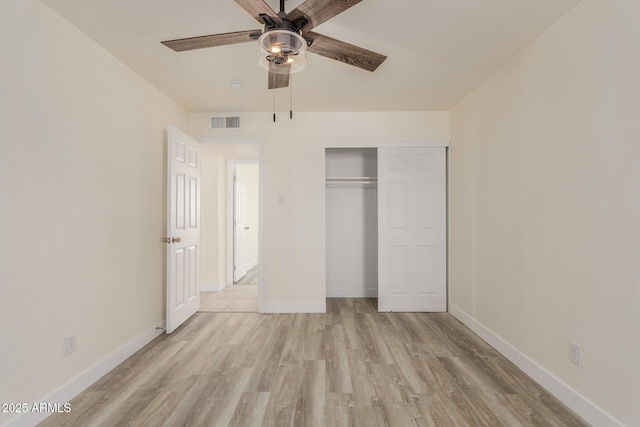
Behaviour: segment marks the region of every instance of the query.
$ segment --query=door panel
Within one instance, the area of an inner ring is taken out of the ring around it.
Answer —
[[[444,147],[431,147],[399,148],[383,147],[378,149],[379,235],[379,274],[378,305],[379,311],[402,311],[435,312],[446,311],[446,160]]]
[[[417,210],[416,214],[417,218],[417,227],[420,229],[433,228],[435,224],[436,214],[435,210],[437,205],[436,194],[437,194],[436,187],[436,181],[432,180],[421,180],[416,183],[416,192]]]
[[[195,297],[198,291],[197,277],[198,265],[198,255],[197,246],[193,245],[188,248],[189,271],[188,275],[189,279],[189,287],[188,298],[191,299]]]
[[[176,185],[175,189],[176,193],[175,197],[176,209],[175,230],[185,230],[185,212],[186,208],[185,203],[185,174],[177,174],[176,177]]]
[[[197,208],[199,200],[198,199],[199,194],[198,191],[198,179],[193,177],[189,178],[189,198],[190,202],[189,211],[189,228],[194,229],[198,229],[198,210]]]
[[[183,305],[185,300],[185,278],[186,274],[185,265],[185,253],[184,248],[178,248],[174,250],[175,267],[174,270],[175,273],[174,284],[171,289],[172,293],[172,298],[175,302],[172,306],[173,309],[177,309]]]
[[[407,246],[388,246],[387,255],[388,253],[388,273],[386,279],[389,284],[389,294],[394,295],[407,295],[408,291],[408,274],[409,270],[408,265],[409,264],[408,259],[409,251]]]
[[[406,229],[408,226],[408,214],[407,210],[408,204],[408,183],[405,181],[393,181],[388,184],[389,191],[388,194],[389,199],[387,204],[388,220],[388,227],[392,229]]]
[[[437,265],[436,267],[437,258],[436,254],[437,248],[433,246],[418,246],[416,249],[417,286],[417,295],[433,295],[436,291],[436,279]]]
[[[168,187],[167,202],[167,287],[166,332],[171,333],[200,308],[199,291],[199,242],[200,176],[198,143],[187,135],[172,126],[168,128],[167,160]]]

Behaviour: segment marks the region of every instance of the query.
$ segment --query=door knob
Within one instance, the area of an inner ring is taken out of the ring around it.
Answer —
[[[179,237],[175,238],[177,237],[172,237],[171,240],[172,243],[177,243],[181,242],[182,239]]]

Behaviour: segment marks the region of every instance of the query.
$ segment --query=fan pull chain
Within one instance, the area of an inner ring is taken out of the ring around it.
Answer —
[[[292,100],[292,96],[293,76],[290,76],[289,89],[290,87],[290,119],[293,119],[293,111]]]
[[[273,121],[275,124],[276,120],[276,102],[275,89],[272,90],[273,94]]]

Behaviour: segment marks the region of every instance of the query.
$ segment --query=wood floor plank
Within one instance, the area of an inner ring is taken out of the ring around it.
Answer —
[[[372,368],[373,373],[372,378],[378,401],[382,401],[389,404],[388,406],[395,405],[403,405],[411,402],[411,394],[403,380],[395,364],[375,364]]]
[[[127,425],[134,426],[144,425],[155,426],[161,426],[169,418],[181,401],[184,395],[197,379],[195,377],[190,381],[184,383],[182,388],[176,389],[173,391],[163,391],[157,394],[153,400],[142,410],[128,419]]]
[[[416,339],[421,342],[417,336],[407,331],[403,333],[397,329],[393,322],[380,323],[378,330],[385,338],[389,352],[395,365],[397,366],[403,381],[407,386],[409,390],[412,394],[419,394],[432,393],[433,389],[420,363],[419,359],[414,356],[407,345],[414,343]],[[401,322],[400,328],[404,328],[405,322]],[[401,318],[398,316],[390,316],[393,318]]]
[[[252,427],[261,425],[263,421],[267,405],[270,395],[268,392],[244,392],[235,410],[233,417],[230,422],[229,427]]]
[[[328,298],[327,301],[326,312],[323,317],[323,321],[325,326],[337,325],[341,324],[340,311],[340,302],[344,299],[340,298]]]
[[[326,421],[325,425],[330,426],[335,426],[352,427],[356,425],[355,403],[353,401],[351,393],[338,393],[328,392],[326,400]]]
[[[302,417],[302,425],[309,426],[324,426],[326,423],[325,419],[326,415],[326,397],[327,393],[326,384],[326,372],[324,360],[307,360],[303,362],[302,370],[303,374],[302,383],[302,397],[300,410]]]
[[[457,410],[449,408],[448,406],[444,404],[441,397],[437,395],[425,395],[427,396],[422,396],[414,402],[414,405],[417,409],[419,414],[419,419],[424,426],[434,426],[438,427],[443,426],[463,426],[468,425]]]
[[[450,396],[459,391],[459,386],[456,378],[451,376],[444,366],[441,363],[439,358],[435,356],[430,355],[422,358],[423,368],[423,372],[428,379],[431,386],[433,386],[436,393],[443,396]]]
[[[393,329],[398,336],[398,339],[405,343],[424,343],[422,336],[423,336],[411,320],[411,316],[407,314],[400,316],[393,313],[384,313],[383,316],[387,323],[393,326]]]
[[[446,358],[442,357],[437,359],[455,381],[462,393],[454,393],[452,401],[460,412],[464,414],[467,420],[477,425],[496,426],[501,425],[500,421],[495,415],[480,398],[482,394],[487,393],[489,389],[483,384],[478,385],[478,381],[474,381],[475,373],[468,375],[470,371],[461,369],[459,361],[459,358]]]
[[[41,426],[283,426],[389,426],[394,427],[423,426],[561,426],[580,427],[588,425],[514,365],[447,313],[378,313],[376,299],[327,299],[327,314],[198,313],[170,335],[157,338],[71,401],[72,413],[52,414]]]
[[[167,427],[192,425],[227,426],[231,420],[252,372],[252,368],[236,368],[222,374],[204,374],[199,376],[197,381],[185,395],[180,403],[163,425]]]
[[[385,426],[389,426],[383,405],[382,407],[376,402],[364,405],[356,404],[355,415],[355,425],[359,427]]]
[[[325,337],[324,358],[326,365],[326,376],[327,388],[329,392],[340,393],[352,393],[353,389],[351,379],[351,371],[349,365],[343,328],[339,325],[330,325],[325,328]]]
[[[495,415],[499,419],[501,424],[510,427],[516,427],[528,425],[523,418],[520,417],[518,411],[514,411],[512,406],[508,405],[505,405],[505,395],[499,394],[486,394],[478,396],[484,403]]]
[[[442,341],[441,337],[433,330],[433,324],[429,321],[429,317],[425,316],[421,313],[407,313],[400,316],[391,316],[390,320],[396,328],[402,331],[405,328],[409,329],[411,334],[416,334],[418,338],[411,341],[411,348],[419,348],[421,351],[438,356],[448,357],[456,355],[454,349],[450,348],[450,343]]]
[[[282,320],[279,316],[264,316],[259,316],[259,320],[255,326],[250,330],[243,341],[234,343],[242,346],[243,352],[234,362],[234,367],[253,367],[264,350],[274,328],[281,324]],[[244,314],[233,313],[232,315],[244,317]]]
[[[325,342],[325,329],[324,314],[309,314],[307,317],[307,325],[304,338],[305,342],[304,355],[304,360],[324,360],[325,358],[324,350]]]
[[[261,316],[257,313],[248,313],[243,316],[238,316],[232,315],[235,313],[229,313],[232,317],[237,318],[239,322],[237,328],[233,332],[229,342],[231,344],[240,344],[244,345],[249,337],[258,326],[260,323]]]
[[[246,391],[260,391],[265,392],[270,391],[273,383],[276,370],[279,365],[286,341],[288,326],[287,320],[290,320],[290,316],[279,316],[281,321],[280,323],[274,325],[268,337],[262,350],[257,357],[254,364],[254,373],[249,383],[249,387]]]
[[[278,368],[275,374],[273,387],[271,391],[263,423],[264,426],[276,427],[294,425],[301,425],[302,416],[301,409],[303,404],[302,399],[302,364],[289,365]]]

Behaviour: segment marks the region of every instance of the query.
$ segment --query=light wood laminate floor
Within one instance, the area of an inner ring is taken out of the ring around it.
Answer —
[[[377,313],[375,299],[327,299],[327,314],[198,313],[172,334],[160,336],[73,400],[71,414],[52,414],[42,426],[319,426],[587,426],[584,422],[449,314]]]

